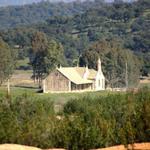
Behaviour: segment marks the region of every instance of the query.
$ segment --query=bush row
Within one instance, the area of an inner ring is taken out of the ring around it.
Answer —
[[[119,144],[125,144],[137,142],[146,142],[150,141],[150,90],[145,88],[136,93],[129,92],[125,94],[110,94],[106,96],[96,97],[93,98],[89,96],[79,99],[70,100],[64,107],[62,115],[58,117],[55,113],[53,108],[53,102],[48,99],[38,97],[24,94],[21,96],[16,97],[11,99],[4,96],[0,96],[0,143],[13,143],[36,146],[43,148],[59,147],[64,148],[71,150],[86,150],[94,148],[105,147],[114,145]]]

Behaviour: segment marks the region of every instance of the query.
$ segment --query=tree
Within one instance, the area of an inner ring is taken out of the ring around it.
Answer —
[[[33,77],[38,80],[39,84],[39,88],[41,86],[41,82],[43,78],[47,75],[59,64],[64,61],[63,50],[63,48],[61,44],[56,42],[57,41],[52,40],[48,40],[45,34],[41,32],[36,32],[33,37],[32,40],[32,46],[31,53],[30,62],[33,68]]]
[[[10,77],[13,72],[14,64],[14,59],[12,51],[11,52],[10,48],[7,43],[5,43],[0,37],[0,85],[5,81],[7,81]]]
[[[80,65],[83,66],[86,64],[88,64],[90,68],[95,68],[96,70],[97,64],[97,60],[99,56],[102,60],[102,64],[103,70],[107,80],[108,80],[108,84],[112,87],[121,87],[125,86],[126,82],[125,84],[126,70],[128,73],[128,77],[129,75],[128,81],[129,79],[129,85],[132,86],[136,83],[137,83],[139,77],[140,71],[139,61],[137,58],[130,50],[123,48],[121,41],[113,40],[101,40],[101,41],[94,43],[89,49],[84,52],[83,52],[82,56],[80,60]],[[126,68],[126,62],[128,65],[127,71]]]

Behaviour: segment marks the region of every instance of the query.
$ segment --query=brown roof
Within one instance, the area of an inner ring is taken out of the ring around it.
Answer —
[[[89,69],[89,76],[87,80],[83,78],[85,71],[85,67],[63,67],[56,69],[60,72],[71,81],[76,84],[85,84],[92,83],[92,81],[88,79],[96,79],[95,78],[97,73],[94,69]]]

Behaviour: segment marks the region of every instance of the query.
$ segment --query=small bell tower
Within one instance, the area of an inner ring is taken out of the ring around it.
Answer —
[[[102,72],[101,63],[100,57],[99,59],[98,57],[97,66],[97,70],[99,73]]]
[[[96,80],[95,84],[96,90],[104,90],[105,88],[105,78],[102,71],[101,61],[99,57],[98,59],[97,64],[97,72],[96,79],[94,80]]]

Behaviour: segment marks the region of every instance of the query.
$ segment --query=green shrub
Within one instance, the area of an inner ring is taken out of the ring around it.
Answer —
[[[145,88],[143,89],[142,89],[137,93],[130,92],[125,94],[118,94],[99,97],[87,97],[80,99],[75,99],[68,102],[64,107],[64,111],[65,115],[79,116],[80,120],[82,117],[84,124],[86,124],[87,125],[89,129],[94,128],[93,133],[95,130],[98,134],[97,139],[94,146],[91,144],[89,148],[102,147],[109,146],[117,144],[125,144],[125,145],[129,143],[149,141],[150,137],[150,90],[146,88]],[[91,142],[94,138],[88,133],[87,132],[87,136],[91,136]]]
[[[49,137],[51,133],[51,129],[54,123],[51,121],[55,119],[54,115],[53,104],[50,100],[42,99],[35,96],[29,95],[21,95],[23,96],[16,97],[15,100],[11,98],[11,104],[5,97],[1,97],[0,106],[0,142],[3,143],[16,143],[28,145],[41,146],[39,147],[53,146],[50,140],[47,140]]]
[[[146,142],[150,141],[150,89],[144,88],[136,93],[130,92],[126,93],[114,94],[109,94],[106,96],[100,96],[94,97],[88,96],[68,101],[65,105],[63,114],[59,117],[55,114],[53,102],[49,99],[41,97],[37,97],[36,95],[24,94],[20,96],[17,96],[10,98],[5,97],[4,95],[0,96],[0,143],[13,143],[36,146],[43,148],[49,148],[53,147],[64,148],[71,150],[86,150],[94,148],[105,147],[114,145],[118,144],[122,144],[126,145],[130,143],[139,142]]]

